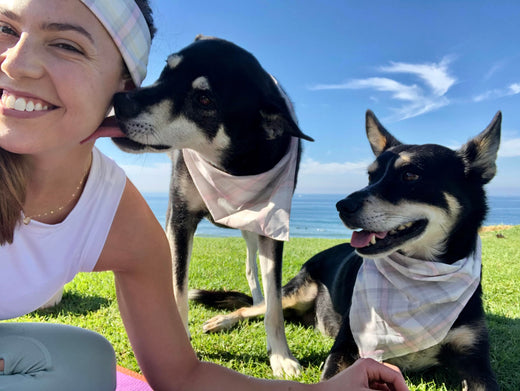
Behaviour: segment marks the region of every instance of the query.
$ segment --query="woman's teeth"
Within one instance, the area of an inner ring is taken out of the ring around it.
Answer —
[[[48,110],[50,107],[39,102],[34,103],[32,100],[27,100],[24,98],[17,98],[12,95],[5,96],[5,93],[2,97],[2,102],[7,108],[12,109],[19,111],[25,111],[29,112],[36,111]]]

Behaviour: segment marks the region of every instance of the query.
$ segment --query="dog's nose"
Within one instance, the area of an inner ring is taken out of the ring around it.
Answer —
[[[130,119],[135,117],[141,112],[141,107],[138,103],[133,97],[131,92],[122,92],[114,95],[114,101],[113,99],[114,106],[114,110],[117,118],[121,120],[126,119]]]
[[[351,196],[349,196],[344,199],[340,200],[336,205],[337,210],[341,213],[353,213],[357,211],[362,205],[362,203],[359,198]]]

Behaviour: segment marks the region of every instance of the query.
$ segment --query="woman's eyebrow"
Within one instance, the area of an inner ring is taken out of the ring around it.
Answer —
[[[0,14],[10,19],[18,22],[21,18],[16,14],[6,9],[0,7]]]
[[[81,26],[67,23],[44,23],[46,24],[42,24],[42,29],[48,31],[74,31],[79,33],[86,37],[92,43],[94,43],[94,41],[91,34]]]
[[[81,26],[67,23],[45,23],[40,27],[44,30],[51,31],[75,31],[83,35],[93,43],[94,41],[91,34]],[[0,14],[14,21],[19,22],[21,19],[21,17],[9,10],[0,7]]]

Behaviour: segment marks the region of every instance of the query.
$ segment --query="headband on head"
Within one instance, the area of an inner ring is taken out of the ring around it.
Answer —
[[[140,86],[146,75],[147,69],[148,57],[151,45],[151,35],[144,16],[134,0],[81,0],[99,20],[108,32],[118,48],[129,71],[133,81],[136,86]]]

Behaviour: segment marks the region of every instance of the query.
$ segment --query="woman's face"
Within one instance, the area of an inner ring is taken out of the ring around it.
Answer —
[[[76,146],[93,132],[103,120],[109,108],[114,93],[124,88],[122,60],[119,51],[102,25],[86,6],[78,0],[0,0],[0,146],[12,152],[26,154],[55,153],[61,149],[68,150]]]

